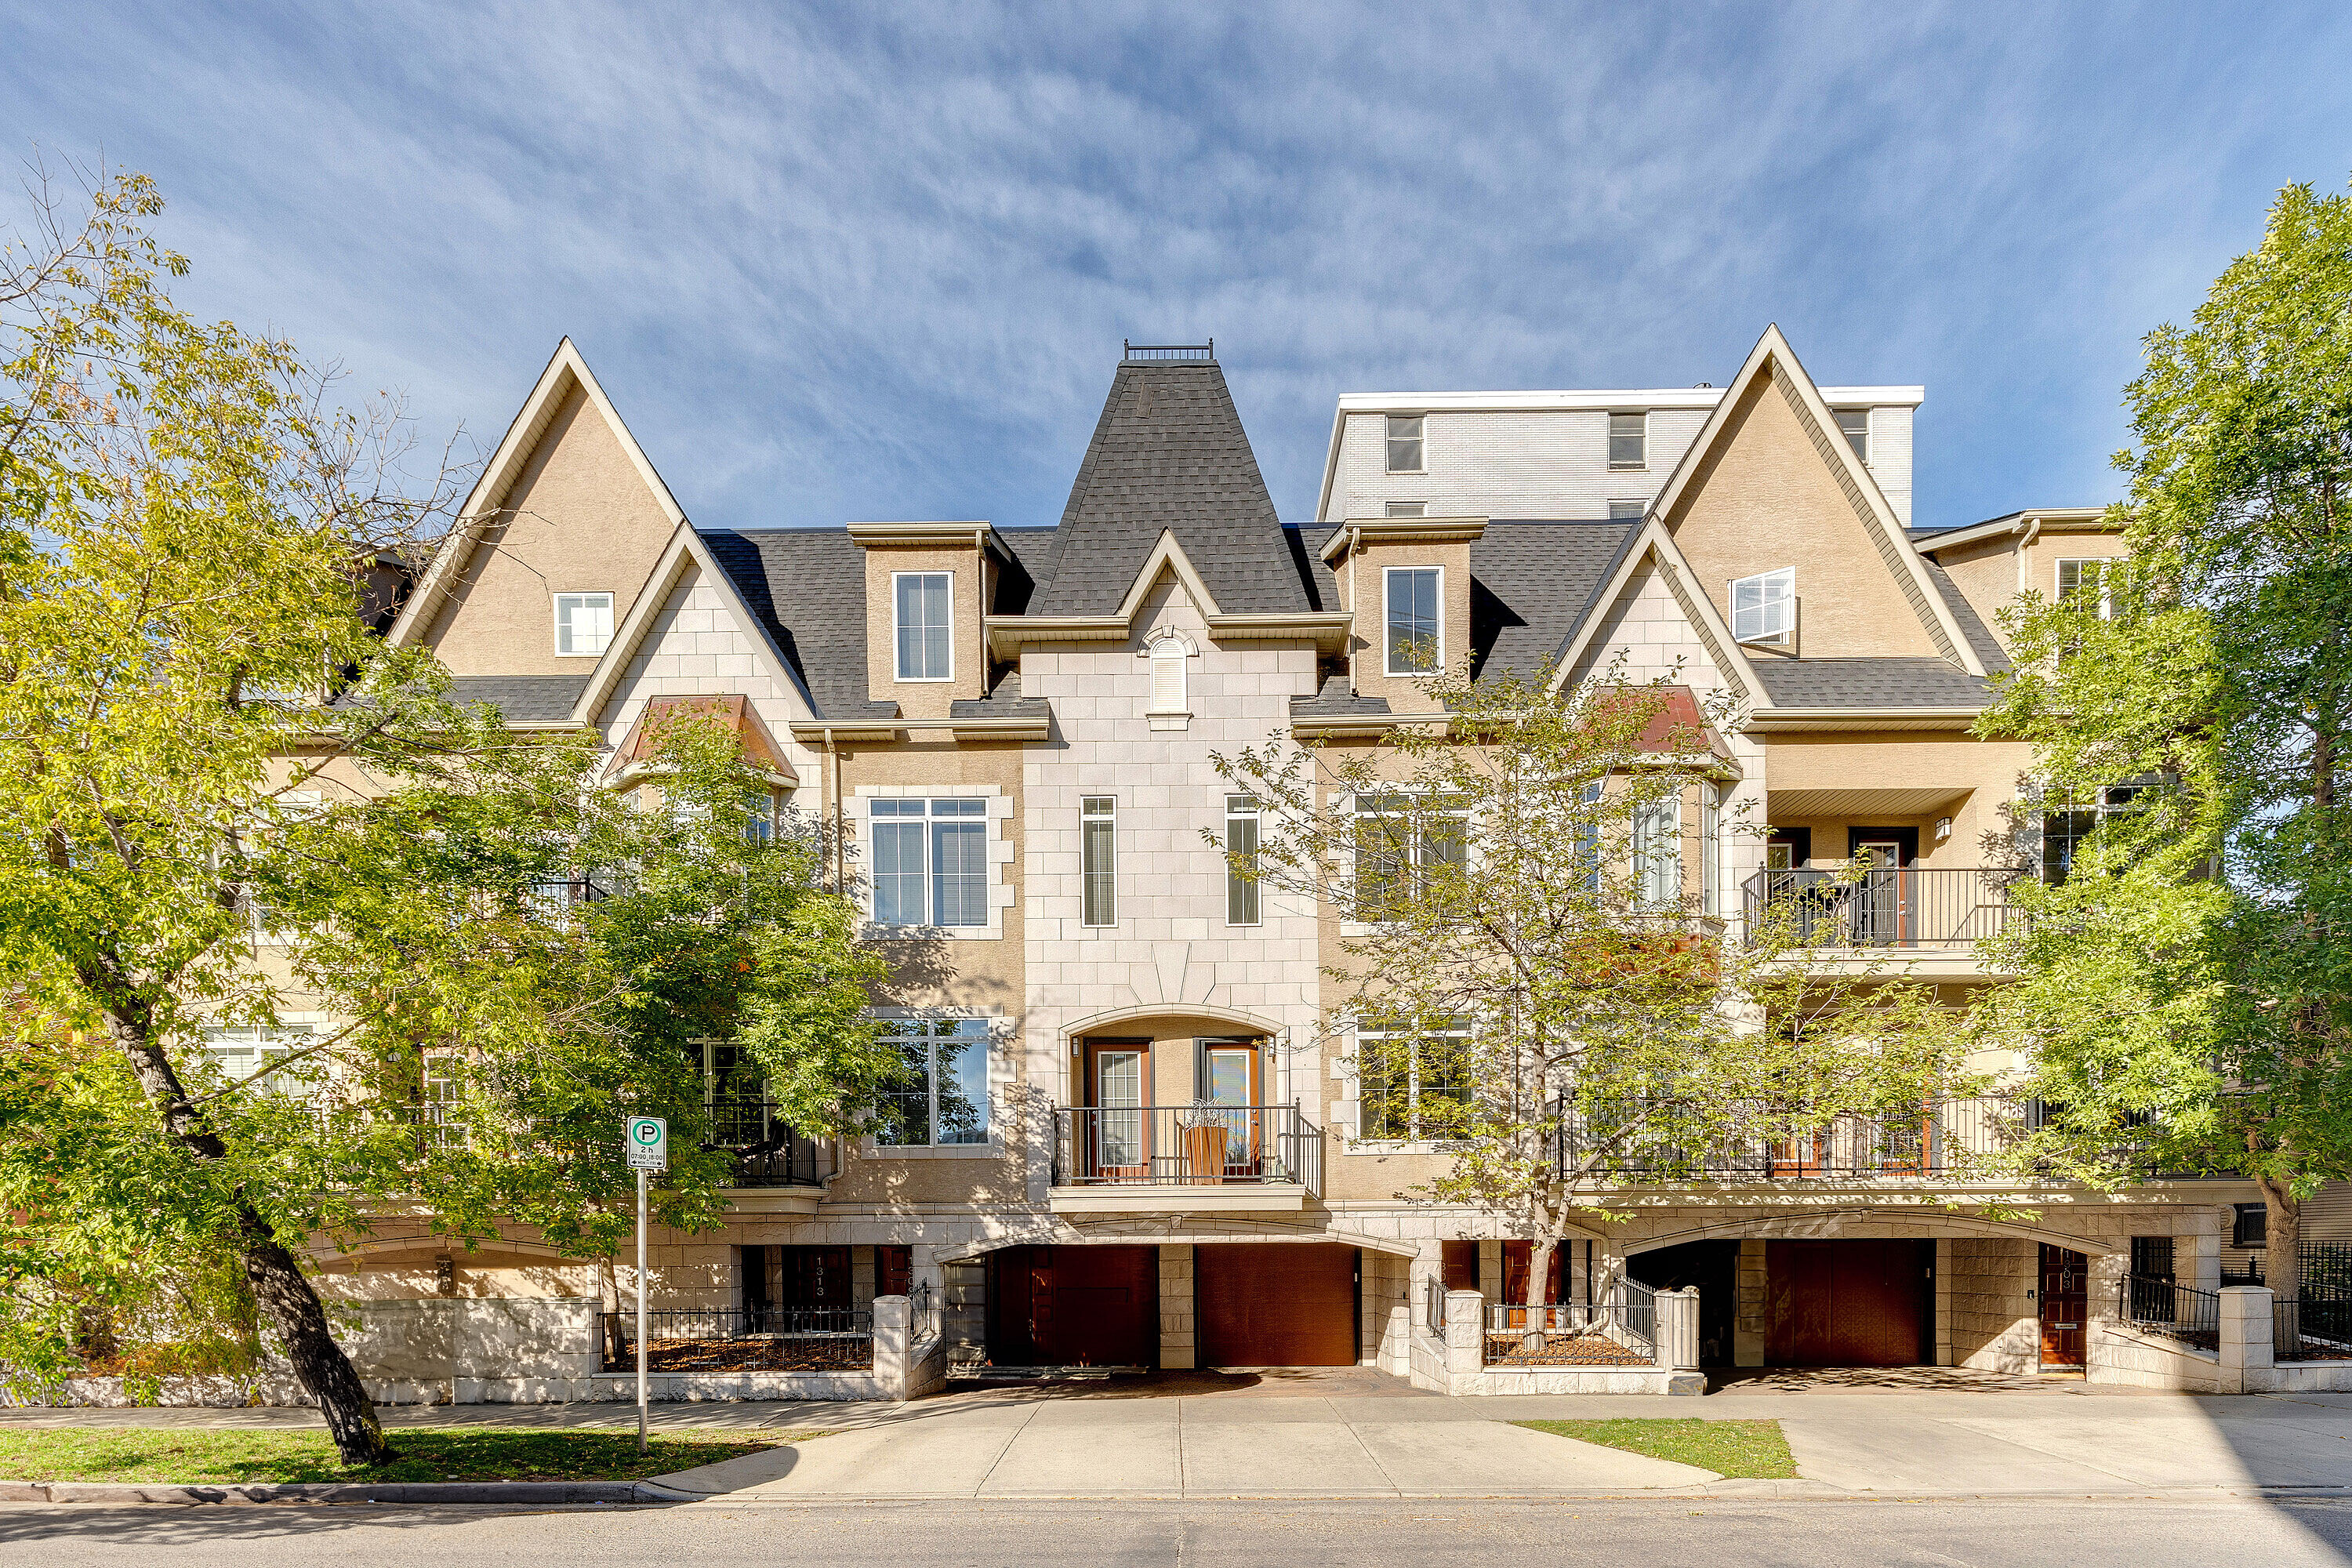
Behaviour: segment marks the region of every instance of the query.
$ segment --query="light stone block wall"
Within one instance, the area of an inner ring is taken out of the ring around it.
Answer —
[[[743,694],[801,781],[793,799],[813,809],[819,790],[818,752],[794,741],[788,725],[809,715],[798,693],[764,675],[750,633],[739,626],[715,585],[706,579],[698,566],[690,563],[667,596],[594,721],[606,748],[616,748],[625,741],[647,700],[656,697]]]
[[[1409,1372],[1412,1318],[1422,1300],[1415,1268],[1420,1259],[1367,1249],[1360,1252],[1360,1363],[1403,1374]]]
[[[2032,1241],[1958,1237],[1948,1241],[1952,1363],[1972,1369],[2026,1374],[2038,1371],[2040,1353],[2039,1313],[2033,1293],[2038,1289],[2039,1247]]]
[[[1769,1318],[1768,1314],[1766,1241],[1760,1238],[1743,1238],[1736,1266],[1737,1297],[1734,1321],[1734,1364],[1738,1366],[1762,1366],[1765,1361]]]
[[[1194,1247],[1188,1244],[1161,1244],[1158,1250],[1160,1345],[1160,1367],[1168,1371],[1193,1369],[1198,1363],[1197,1310]]]

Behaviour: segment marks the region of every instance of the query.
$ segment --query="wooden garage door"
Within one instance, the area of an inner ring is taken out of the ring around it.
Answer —
[[[998,1365],[1099,1366],[1158,1364],[1158,1247],[1150,1246],[1010,1247],[989,1255],[989,1355]]]
[[[1201,1363],[1207,1366],[1350,1365],[1358,1361],[1356,1314],[1358,1255],[1355,1248],[1328,1244],[1265,1243],[1201,1246],[1195,1248],[1197,1314]]]
[[[1923,1359],[1923,1338],[1929,1325],[1933,1243],[1906,1240],[1776,1241],[1767,1242],[1767,1363],[1788,1366],[1878,1366],[1919,1364]]]

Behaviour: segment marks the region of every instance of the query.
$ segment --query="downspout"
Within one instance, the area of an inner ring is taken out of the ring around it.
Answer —
[[[2032,516],[2021,528],[2021,536],[2018,547],[2016,592],[2021,595],[2029,588],[2029,574],[2027,553],[2037,539],[2043,521],[2038,516]]]

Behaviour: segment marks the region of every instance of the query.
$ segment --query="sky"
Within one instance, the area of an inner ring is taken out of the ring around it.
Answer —
[[[2352,5],[216,5],[0,0],[0,153],[143,170],[169,200],[158,232],[194,263],[178,298],[343,365],[351,396],[400,393],[424,434],[495,445],[562,336],[570,334],[691,520],[711,529],[981,517],[1008,527],[1055,522],[1125,341],[1214,342],[1282,518],[1311,521],[1337,397],[1349,392],[1673,386],[1727,382],[1770,321],[1822,384],[1921,384],[1915,524],[1953,526],[2019,509],[2116,500],[2124,391],[2148,329],[2189,315],[2219,268],[2259,240],[2266,205],[2290,182],[2340,191],[2352,169]],[[0,223],[22,217],[22,192],[0,181]]]

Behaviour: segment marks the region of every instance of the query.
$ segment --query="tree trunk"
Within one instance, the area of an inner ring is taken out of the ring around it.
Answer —
[[[2286,1182],[2257,1177],[2257,1184],[2265,1200],[2265,1281],[2279,1300],[2296,1300],[2300,1291],[2300,1203]]]
[[[322,1304],[290,1249],[277,1238],[269,1225],[238,1188],[232,1196],[236,1248],[257,1304],[278,1330],[302,1389],[317,1401],[345,1465],[377,1465],[392,1457],[372,1401],[344,1351],[334,1342]],[[117,999],[107,1010],[110,1031],[147,1097],[159,1111],[168,1136],[199,1163],[226,1163],[227,1148],[203,1112],[192,1103],[148,1026],[152,1012],[110,975],[100,975],[92,992]]]

